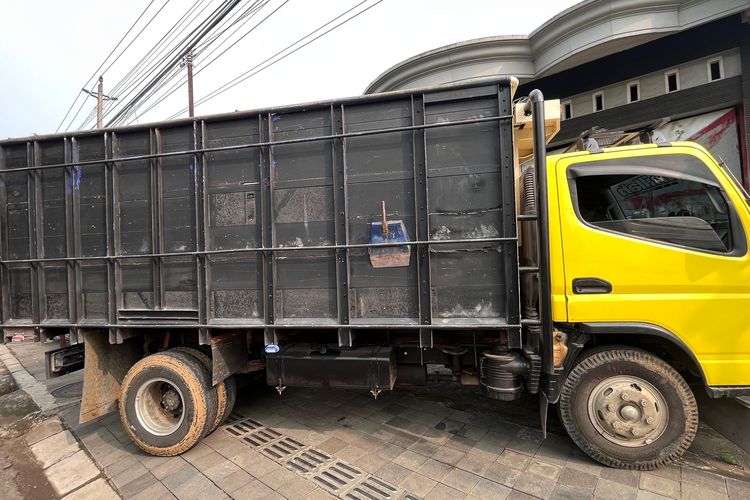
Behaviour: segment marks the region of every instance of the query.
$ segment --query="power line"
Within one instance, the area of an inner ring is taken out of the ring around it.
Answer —
[[[91,81],[91,80],[95,78],[100,70],[125,39],[156,0],[151,0],[135,21],[100,65],[86,81],[83,87],[87,87]],[[56,133],[65,121],[81,95],[81,93],[79,92],[64,116],[57,128]]]
[[[337,20],[368,1],[364,0],[363,1],[327,22],[303,37],[228,82],[197,101],[196,106],[216,97],[237,85],[286,58],[329,33],[359,16],[381,3],[384,0],[377,0],[376,2],[338,24],[332,27],[277,59],[273,60],[276,57]],[[186,111],[183,109],[167,118],[168,120],[177,117]]]
[[[147,93],[158,84],[162,77],[176,64],[182,59],[187,51],[193,47],[203,38],[228,14],[239,4],[241,0],[228,0],[220,6],[209,19],[205,28],[201,29],[198,33],[193,32],[186,38],[190,38],[184,46],[185,48],[177,53],[154,78],[153,78],[139,91],[137,95],[128,102],[107,124],[109,126],[125,114]]]
[[[195,75],[206,69],[221,56],[250,34],[290,1],[286,0],[260,21],[223,51],[206,63],[201,65],[195,73]],[[185,82],[185,78],[181,78],[178,82],[170,87],[158,100],[141,112],[142,115],[147,112],[178,90]],[[258,13],[260,9],[268,3],[267,1],[248,17],[234,32],[238,30]],[[205,56],[210,56],[224,44],[228,39],[216,47]],[[137,105],[140,106],[156,94],[153,93]],[[163,83],[165,84],[160,85],[159,90],[165,86],[168,82]]]
[[[180,41],[172,45],[175,40],[186,32],[189,25],[199,18],[210,5],[210,2],[204,6],[191,18],[191,14],[206,0],[197,0],[170,28],[115,86],[112,91],[121,100],[135,92],[142,82],[155,74],[169,56],[170,53],[175,51],[188,37],[183,37]],[[108,104],[104,117],[109,115],[117,105]],[[204,19],[190,31],[198,29],[206,23]],[[81,126],[82,128],[94,115],[89,115]],[[222,0],[222,6],[226,4],[227,0]]]

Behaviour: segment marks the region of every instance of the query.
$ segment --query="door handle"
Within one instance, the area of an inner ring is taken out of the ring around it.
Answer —
[[[586,277],[582,278],[575,278],[572,283],[573,287],[573,294],[606,294],[612,292],[612,285],[607,281],[599,278],[591,277]]]

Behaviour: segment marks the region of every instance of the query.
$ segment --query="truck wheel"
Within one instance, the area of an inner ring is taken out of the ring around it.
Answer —
[[[203,366],[191,356],[181,352],[168,351],[144,357],[130,369],[123,380],[120,397],[120,414],[123,426],[137,446],[150,454],[160,456],[175,456],[193,447],[203,437],[209,418],[214,418],[217,410],[216,392],[211,389],[211,381]]]
[[[207,435],[214,431],[223,420],[228,406],[228,394],[226,384],[222,382],[213,387],[217,397],[217,413],[211,418],[209,418],[210,425],[207,426],[206,431],[204,435]],[[199,350],[195,348],[179,346],[170,349],[170,351],[182,352],[187,354],[200,362],[206,371],[211,381],[212,374],[212,361],[210,357]]]
[[[608,466],[626,469],[651,470],[678,458],[688,449],[697,431],[698,411],[694,396],[684,379],[667,363],[645,351],[624,347],[609,347],[595,350],[585,354],[571,371],[562,387],[559,406],[560,417],[569,435],[581,450],[594,459]]]

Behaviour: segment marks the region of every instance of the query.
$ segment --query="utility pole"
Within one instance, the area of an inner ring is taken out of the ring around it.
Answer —
[[[188,90],[188,105],[189,117],[194,117],[194,108],[193,85],[193,52],[191,48],[186,55],[186,61],[188,81],[187,80]]]
[[[100,75],[98,82],[97,101],[97,115],[96,128],[100,130],[103,126],[103,76]]]
[[[96,128],[98,129],[103,128],[103,103],[105,100],[110,101],[118,100],[114,97],[108,96],[103,93],[103,76],[100,76],[98,80],[97,92],[95,93],[84,88],[81,91],[97,99],[96,116]]]

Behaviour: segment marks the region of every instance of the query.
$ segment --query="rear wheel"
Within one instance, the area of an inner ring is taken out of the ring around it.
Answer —
[[[204,434],[205,429],[215,416],[217,409],[216,393],[211,388],[210,378],[201,364],[194,358],[183,352],[164,352],[145,357],[128,370],[121,386],[120,403],[120,414],[123,426],[137,446],[152,455],[173,456],[185,452],[197,443]]]
[[[222,382],[212,388],[216,392],[217,402],[217,411],[213,418],[209,420],[212,423],[206,428],[205,436],[214,431],[228,414],[227,411],[229,399],[226,383]],[[212,362],[210,357],[197,349],[189,347],[175,347],[169,350],[188,354],[201,363],[210,378],[212,371]],[[229,412],[232,412],[230,407]]]
[[[623,347],[609,347],[586,353],[571,371],[562,387],[559,408],[560,417],[571,438],[585,453],[605,465],[626,469],[651,470],[680,457],[691,444],[697,430],[698,416],[696,401],[686,382],[672,367],[657,357],[645,351]]]

